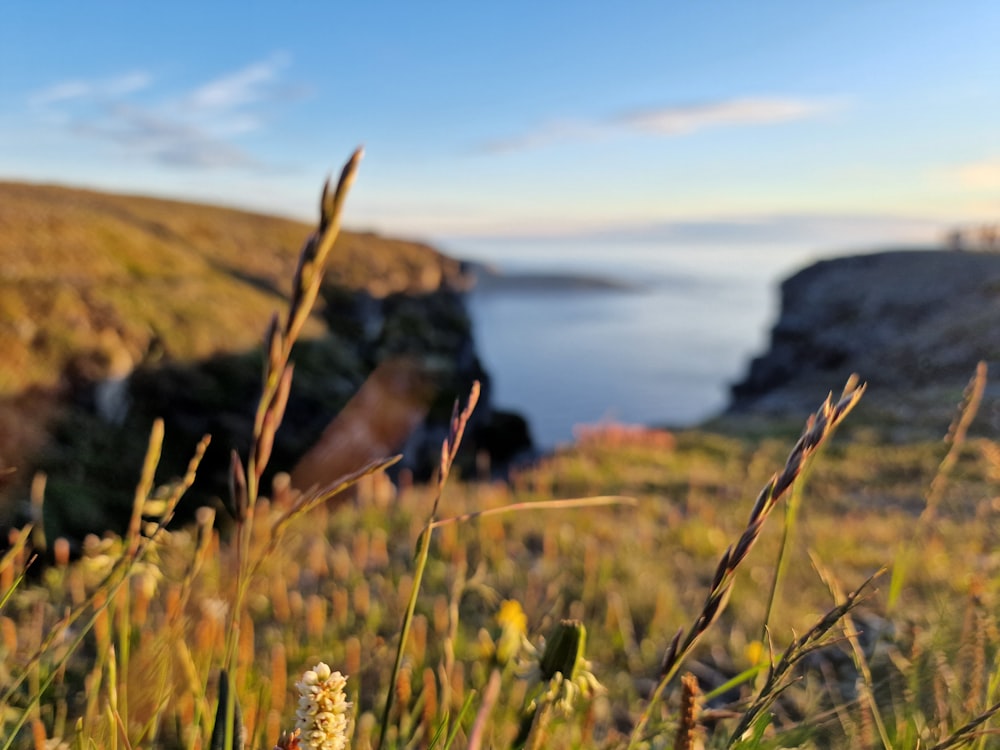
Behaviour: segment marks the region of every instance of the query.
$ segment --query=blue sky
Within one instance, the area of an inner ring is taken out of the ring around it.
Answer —
[[[54,182],[228,204],[313,220],[321,182],[361,143],[367,154],[348,208],[348,225],[447,242],[496,237],[640,235],[683,237],[754,226],[836,233],[838,227],[876,227],[915,237],[954,223],[994,220],[1000,211],[1000,2],[860,2],[566,3],[264,3],[7,2],[0,9],[0,178]]]

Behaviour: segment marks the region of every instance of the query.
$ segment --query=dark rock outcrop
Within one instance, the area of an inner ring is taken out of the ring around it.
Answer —
[[[484,457],[499,472],[533,449],[526,421],[493,409],[489,376],[480,363],[462,291],[446,286],[418,295],[400,292],[381,297],[331,284],[323,290],[328,303],[322,315],[329,327],[326,335],[301,342],[293,354],[295,381],[264,485],[276,471],[288,471],[306,453],[374,370],[383,363],[404,360],[419,371],[419,399],[425,400],[426,416],[410,436],[402,435],[389,452],[402,451],[403,459],[394,470],[406,469],[419,480],[432,477],[456,399],[465,402],[474,381],[481,382],[481,400],[467,431],[458,462],[468,477]],[[127,517],[133,487],[141,465],[146,432],[154,417],[163,417],[167,438],[159,476],[181,476],[193,446],[204,433],[213,437],[191,492],[195,504],[226,495],[230,450],[246,455],[260,386],[260,351],[215,356],[191,363],[164,360],[137,369],[129,379],[129,414],[119,423],[102,418],[91,395],[104,381],[80,382],[76,406],[57,421],[54,436],[38,463],[52,478],[46,503],[47,526],[55,533],[77,538],[84,532],[114,525],[111,519]]]
[[[991,363],[1000,361],[1000,255],[940,251],[900,250],[821,261],[795,274],[781,283],[781,309],[766,353],[754,359],[745,378],[733,386],[730,412],[786,413],[811,408],[826,390],[837,389],[852,372],[857,373],[870,384],[863,405],[916,423],[929,415],[936,421],[949,412],[981,359]]]

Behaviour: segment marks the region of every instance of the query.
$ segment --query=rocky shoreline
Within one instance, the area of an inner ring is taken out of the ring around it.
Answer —
[[[826,260],[799,271],[780,284],[781,307],[766,352],[752,360],[745,377],[732,387],[732,400],[726,414],[785,415],[811,408],[818,395],[839,387],[851,373],[857,373],[870,385],[858,413],[870,423],[880,423],[903,436],[931,430],[942,432],[978,362],[1000,363],[1000,254],[909,248]],[[994,427],[1000,413],[1000,392],[990,385],[982,413]]]

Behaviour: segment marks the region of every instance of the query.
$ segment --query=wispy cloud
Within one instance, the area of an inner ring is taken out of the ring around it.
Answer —
[[[931,217],[918,217],[890,214],[830,213],[785,213],[754,216],[722,216],[700,220],[679,220],[653,223],[604,231],[603,236],[659,241],[678,244],[743,242],[747,243],[816,242],[857,245],[874,242],[883,243],[917,241],[924,242],[938,237],[943,225],[942,219]],[[591,236],[601,236],[603,232],[594,232]]]
[[[832,111],[842,105],[837,101],[771,97],[745,97],[693,104],[667,106],[623,112],[601,120],[591,121],[564,121],[544,123],[533,129],[516,136],[487,142],[477,149],[483,153],[498,154],[537,148],[556,143],[576,142],[641,134],[665,137],[677,137],[716,127],[772,124],[810,118]]]
[[[477,150],[489,154],[501,154],[541,148],[555,143],[576,142],[598,140],[608,136],[610,130],[605,124],[568,121],[544,123],[534,129],[516,136],[489,141],[481,145]]]
[[[45,106],[73,100],[92,98],[116,98],[145,89],[152,83],[152,75],[143,71],[134,71],[113,78],[89,81],[77,79],[64,81],[45,88],[32,94],[29,99],[29,104],[36,106]]]
[[[1000,188],[1000,159],[986,159],[981,161],[961,165],[954,170],[954,175],[962,186],[974,189],[993,189]]]
[[[109,141],[132,154],[136,154],[165,165],[193,168],[263,168],[262,164],[246,152],[199,128],[125,104],[119,103],[105,107],[106,117],[78,122],[73,129],[79,134]]]
[[[205,82],[187,91],[164,94],[149,73],[136,72],[101,80],[74,79],[60,82],[34,93],[28,101],[52,120],[53,114],[71,134],[102,140],[129,156],[177,167],[205,169],[226,168],[267,169],[267,165],[238,145],[238,136],[263,129],[276,102],[289,100],[300,93],[281,79],[290,62],[286,54],[275,55]]]
[[[827,112],[834,106],[832,102],[782,98],[740,98],[729,100],[681,106],[670,106],[654,109],[637,111],[619,116],[615,121],[625,127],[658,135],[673,136],[689,134],[713,127],[768,124],[803,119]]]
[[[513,224],[460,227],[443,235],[449,241],[504,241],[596,243],[605,249],[621,242],[636,242],[644,246],[696,248],[702,246],[748,245],[756,244],[781,247],[790,243],[818,247],[861,247],[890,246],[902,243],[935,244],[950,223],[941,217],[899,215],[888,213],[863,214],[847,213],[800,213],[790,212],[758,215],[723,214],[697,219],[676,219],[660,221],[598,221],[588,226],[581,226],[575,217],[535,225]]]
[[[208,111],[231,110],[245,106],[276,99],[281,88],[279,84],[280,73],[289,63],[288,55],[276,54],[266,60],[252,64],[232,73],[210,81],[194,90],[186,100],[186,104],[196,110]]]

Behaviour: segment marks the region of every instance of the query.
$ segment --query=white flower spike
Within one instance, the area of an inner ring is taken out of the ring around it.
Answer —
[[[352,704],[346,700],[346,678],[338,671],[333,673],[327,664],[322,662],[303,674],[301,681],[296,683],[300,698],[297,713],[297,727],[300,731],[299,743],[303,750],[346,750],[349,746],[350,712]]]

